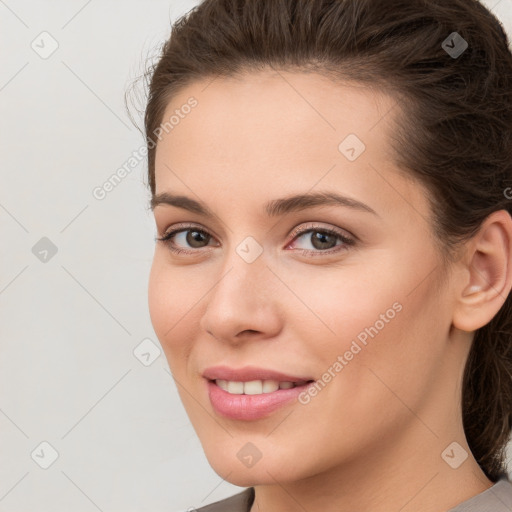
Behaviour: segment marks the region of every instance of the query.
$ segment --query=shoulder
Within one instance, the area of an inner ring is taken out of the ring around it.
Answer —
[[[192,508],[188,509],[191,512],[249,512],[254,500],[254,488],[250,487],[237,494],[222,500],[197,509]]]
[[[497,482],[493,486],[479,494],[455,507],[447,512],[510,512],[512,509],[512,485],[507,474],[502,474]]]

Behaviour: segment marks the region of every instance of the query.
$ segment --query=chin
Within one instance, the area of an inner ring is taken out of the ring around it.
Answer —
[[[225,449],[218,444],[214,451],[206,450],[205,453],[208,461],[213,470],[222,478],[234,485],[242,487],[249,487],[257,485],[281,483],[287,483],[307,478],[311,474],[304,472],[303,474],[300,469],[306,469],[298,466],[300,450],[294,450],[294,460],[290,461],[285,460],[284,454],[280,454],[278,450],[274,450],[271,456],[264,455],[251,466],[250,461],[246,463],[243,462],[243,453],[239,456],[239,448]]]

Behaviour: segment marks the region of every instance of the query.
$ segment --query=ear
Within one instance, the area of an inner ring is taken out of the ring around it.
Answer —
[[[453,314],[453,325],[462,331],[472,332],[489,323],[498,312],[504,303],[512,287],[512,218],[506,210],[499,210],[491,214],[486,218],[478,232],[467,244],[467,250],[464,257],[461,261],[464,266],[463,278],[458,282],[456,301]]]

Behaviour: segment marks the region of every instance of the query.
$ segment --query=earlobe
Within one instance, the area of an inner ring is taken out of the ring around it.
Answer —
[[[489,323],[498,312],[504,303],[512,287],[512,219],[509,213],[503,209],[488,216],[477,233],[467,245],[468,252],[465,259],[464,277],[458,289],[452,323],[457,328],[464,331],[472,332]]]

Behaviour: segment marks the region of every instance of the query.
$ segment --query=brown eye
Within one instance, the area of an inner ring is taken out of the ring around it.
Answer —
[[[320,250],[324,249],[329,249],[336,246],[339,235],[335,235],[328,233],[320,231],[311,231],[310,239],[312,244],[315,248]]]
[[[299,229],[294,231],[294,240],[291,245],[295,248],[302,250],[307,256],[315,256],[325,254],[330,254],[348,249],[351,246],[355,245],[356,241],[343,233],[333,229],[323,228],[320,226],[306,226],[310,229]]]
[[[202,243],[206,242],[206,246],[211,237],[210,235],[204,232],[197,230],[187,230],[183,233],[187,233],[185,237],[185,242],[191,246],[191,247],[198,248],[202,247]]]
[[[213,238],[210,234],[203,230],[195,227],[190,227],[186,228],[182,227],[170,231],[160,238],[157,238],[157,240],[164,242],[172,252],[179,253],[198,253],[198,250],[208,246],[211,239]]]

